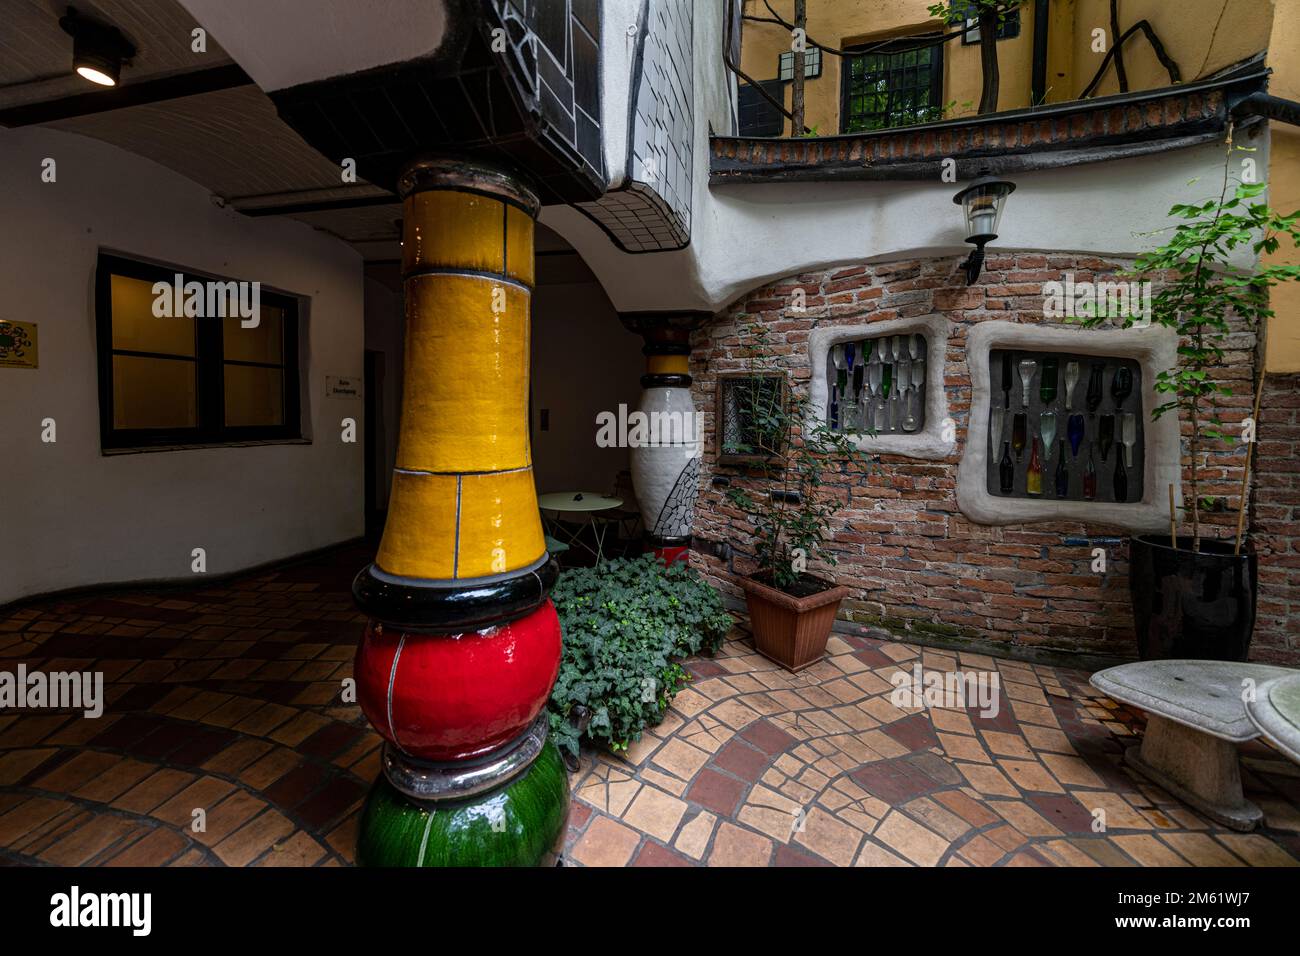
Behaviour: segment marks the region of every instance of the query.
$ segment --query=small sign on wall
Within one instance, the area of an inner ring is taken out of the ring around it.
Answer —
[[[24,323],[0,319],[0,367],[37,369],[38,365],[37,328],[36,323]]]
[[[361,378],[346,376],[326,376],[326,398],[360,399],[363,395],[363,384]]]

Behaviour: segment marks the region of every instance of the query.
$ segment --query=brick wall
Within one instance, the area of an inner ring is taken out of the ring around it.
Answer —
[[[747,520],[709,480],[719,474],[758,488],[763,482],[737,468],[717,465],[714,423],[717,374],[746,368],[740,349],[749,325],[760,321],[770,329],[773,351],[797,387],[806,387],[811,373],[806,347],[812,329],[940,313],[953,322],[944,383],[959,442],[953,456],[938,462],[883,455],[875,475],[834,476],[832,487],[844,506],[836,515],[832,547],[839,565],[812,568],[854,589],[840,616],[852,622],[882,626],[910,640],[972,640],[1003,645],[1130,657],[1136,655],[1128,587],[1127,530],[1076,521],[985,527],[967,520],[956,508],[955,486],[969,418],[971,381],[965,358],[966,331],[976,322],[998,320],[1044,324],[1042,285],[1072,271],[1076,281],[1104,280],[1129,265],[1124,260],[1050,254],[991,255],[979,283],[967,288],[954,257],[847,267],[794,277],[754,290],[695,335],[692,369],[696,402],[705,419],[704,479],[694,528],[698,536],[732,543],[736,572],[753,570]],[[1294,455],[1300,436],[1296,403],[1272,403],[1262,421],[1256,528],[1265,538],[1264,614],[1256,639],[1258,659],[1300,659],[1283,634],[1290,609],[1300,608],[1300,486],[1293,484],[1300,468]],[[1208,516],[1209,533],[1232,534],[1244,456],[1240,446],[1217,444],[1202,450],[1202,495],[1223,496],[1224,512]],[[1229,432],[1249,414],[1256,336],[1240,329],[1231,338],[1222,375],[1235,389],[1217,409]],[[728,594],[741,596],[724,565],[714,558],[696,554],[696,564]],[[1067,543],[1067,538],[1122,538],[1107,546],[1107,571],[1092,572],[1092,543]],[[801,287],[807,297],[806,313],[790,313],[791,295]],[[1294,397],[1294,382],[1275,381],[1272,389]]]
[[[1253,469],[1251,529],[1260,558],[1261,593],[1253,656],[1263,661],[1293,664],[1300,663],[1300,454],[1300,375],[1273,375],[1266,378],[1259,423],[1259,442]]]

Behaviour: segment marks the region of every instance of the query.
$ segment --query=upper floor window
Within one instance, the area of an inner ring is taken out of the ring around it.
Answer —
[[[810,79],[820,77],[822,73],[822,49],[811,45],[805,50],[804,69],[805,77]],[[778,79],[785,81],[791,81],[794,77],[794,66],[796,54],[792,51],[785,51],[780,54],[778,64]]]
[[[871,52],[845,58],[843,74],[841,133],[850,133],[910,125],[937,120],[942,117],[942,88],[943,74],[941,45],[917,46],[934,37],[918,36],[870,46]]]
[[[158,447],[301,437],[298,348],[298,299],[266,291],[251,283],[238,283],[100,253],[96,278],[96,299],[102,448]]]
[[[757,137],[778,137],[783,134],[785,127],[785,117],[767,98],[761,95],[757,88],[747,83],[741,83],[738,87],[738,109],[739,135]],[[775,79],[759,82],[763,89],[777,102],[783,101],[785,81]]]
[[[1003,11],[995,35],[997,41],[1019,37],[1021,27],[1019,7]],[[963,45],[977,44],[982,40],[976,10],[965,18],[964,30],[961,41]],[[955,10],[969,9],[975,5],[968,0],[951,0],[951,7]]]

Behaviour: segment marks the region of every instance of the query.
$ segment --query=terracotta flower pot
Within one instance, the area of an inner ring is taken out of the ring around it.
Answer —
[[[755,648],[759,653],[794,673],[818,661],[824,656],[828,638],[841,601],[852,593],[849,588],[827,584],[826,589],[804,597],[795,597],[752,578],[740,577],[738,582],[745,591]]]

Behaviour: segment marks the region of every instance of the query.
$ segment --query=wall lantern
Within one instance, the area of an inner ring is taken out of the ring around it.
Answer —
[[[1016,188],[1014,183],[994,177],[989,170],[981,170],[979,177],[955,196],[953,202],[962,206],[967,235],[966,241],[976,247],[961,266],[966,272],[968,285],[973,284],[981,273],[985,257],[984,248],[988,243],[997,238],[997,232],[1006,199]]]
[[[116,86],[120,78],[121,67],[124,61],[129,61],[136,53],[135,47],[117,28],[80,15],[75,8],[70,6],[59,22],[60,27],[73,38],[73,68],[78,75],[95,84],[108,87]]]

